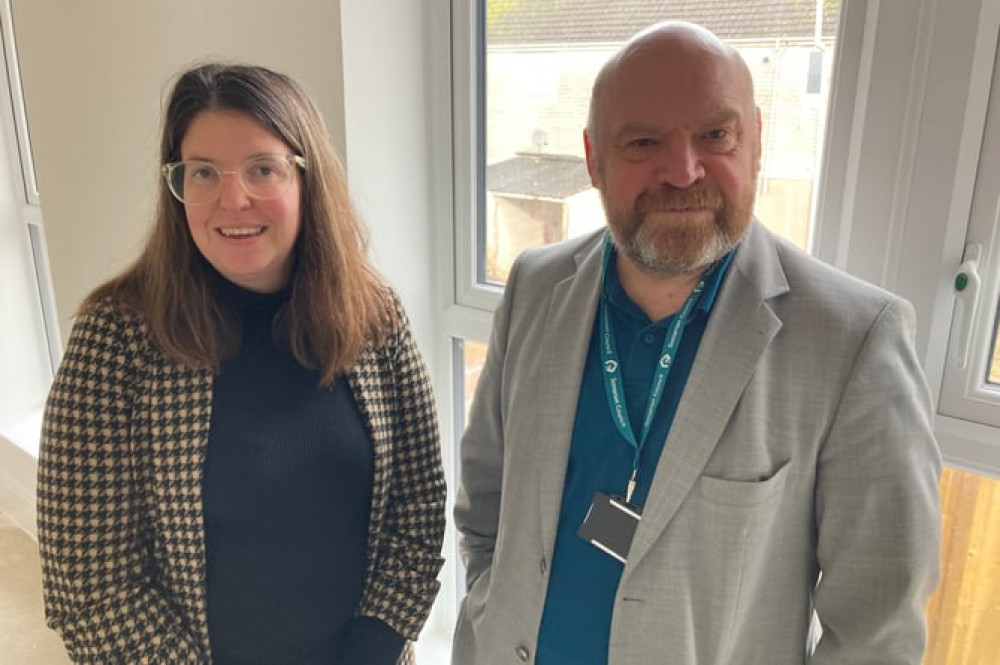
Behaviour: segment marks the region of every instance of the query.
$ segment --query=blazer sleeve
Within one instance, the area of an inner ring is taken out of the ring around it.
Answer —
[[[37,519],[47,625],[60,633],[72,662],[94,664],[121,663],[159,665],[206,663],[207,659],[159,588],[151,568],[150,539],[142,509],[143,499],[136,491],[130,435],[135,393],[136,348],[133,330],[111,308],[99,308],[83,313],[75,323],[60,367],[48,397],[43,420],[37,490]]]
[[[443,564],[441,553],[445,527],[446,488],[441,457],[438,424],[432,388],[426,366],[413,338],[407,317],[397,303],[398,324],[387,344],[393,386],[393,422],[389,495],[374,554],[375,568],[373,578],[366,587],[358,614],[378,619],[408,640],[416,640],[428,616],[440,586],[437,576]]]
[[[465,569],[467,592],[491,569],[499,528],[501,505],[501,493],[504,470],[504,427],[502,402],[503,372],[505,361],[509,321],[524,257],[520,255],[514,262],[500,303],[495,311],[485,361],[479,377],[466,428],[461,440],[460,461],[460,480],[454,511],[454,518],[459,537],[459,547]]]
[[[882,665],[920,665],[926,642],[925,606],[938,582],[941,520],[938,486],[941,462],[933,431],[931,398],[913,345],[914,313],[910,304],[898,299],[889,301],[872,325],[857,357],[817,465],[816,514],[818,529],[817,558],[822,573],[814,594],[815,609],[822,631],[810,663],[814,665],[841,663],[878,663]]]

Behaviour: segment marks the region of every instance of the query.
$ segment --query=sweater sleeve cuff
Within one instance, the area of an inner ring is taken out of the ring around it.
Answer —
[[[368,665],[396,665],[406,641],[404,637],[396,632],[385,623],[377,619],[364,616],[359,616],[354,618],[347,633],[340,660],[341,663],[364,663]]]

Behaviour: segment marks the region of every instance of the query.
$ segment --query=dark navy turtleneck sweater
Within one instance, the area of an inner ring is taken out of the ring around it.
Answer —
[[[363,418],[343,376],[330,387],[318,387],[319,372],[302,367],[272,332],[275,314],[289,297],[287,292],[265,295],[245,291],[218,276],[216,289],[240,316],[242,332],[238,354],[223,363],[214,383],[211,424],[204,468],[203,501],[206,546],[208,623],[214,665],[315,665],[395,663],[405,641],[400,635],[376,619],[354,617],[364,585],[373,470],[372,446]]]

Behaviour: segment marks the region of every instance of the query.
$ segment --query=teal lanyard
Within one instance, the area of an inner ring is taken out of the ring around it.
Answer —
[[[610,320],[609,309],[603,292],[599,304],[601,342],[600,346],[604,383],[609,407],[617,429],[634,450],[632,473],[627,485],[626,502],[630,502],[634,491],[642,448],[648,436],[688,319],[699,301],[713,267],[704,273],[670,324],[663,343],[651,387],[643,420],[641,438],[637,441],[629,417],[616,342]],[[602,290],[605,284],[611,253],[611,238],[606,235],[603,248],[601,280]]]

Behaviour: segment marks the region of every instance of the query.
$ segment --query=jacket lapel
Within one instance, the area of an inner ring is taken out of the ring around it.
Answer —
[[[399,426],[394,421],[394,404],[399,398],[395,390],[391,369],[384,351],[367,345],[346,375],[352,394],[365,422],[371,440],[373,456],[373,480],[371,502],[371,515],[369,527],[369,546],[373,548],[375,535],[379,533],[388,498],[393,450],[391,433]],[[374,572],[369,568],[369,576]]]
[[[722,435],[761,356],[783,324],[766,301],[788,290],[773,241],[766,230],[754,221],[737,254],[718,296],[677,409],[676,415],[659,461],[644,513],[630,550],[625,574],[636,566],[668,524],[699,477]]]
[[[575,255],[576,271],[557,283],[550,296],[545,329],[541,343],[538,400],[538,432],[548,433],[548,440],[538,447],[537,471],[541,527],[544,552],[551,552],[554,546],[566,468],[575,421],[580,386],[593,326],[599,289],[601,232]]]
[[[187,368],[165,358],[157,352],[151,352],[136,398],[135,423],[137,455],[146,458],[145,463],[138,465],[136,481],[142,487],[136,492],[147,501],[159,524],[153,528],[158,531],[162,549],[152,547],[157,566],[166,571],[167,596],[183,608],[181,614],[189,619],[194,637],[206,654],[210,651],[207,621],[205,566],[204,518],[202,510],[202,491],[203,469],[212,411],[213,376],[212,370]]]

